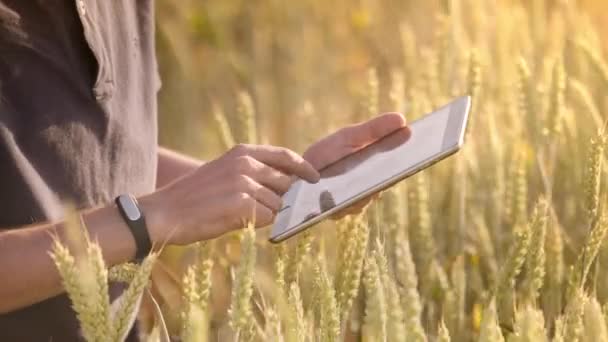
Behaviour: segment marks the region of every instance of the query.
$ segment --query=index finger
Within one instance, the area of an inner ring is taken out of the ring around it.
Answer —
[[[258,145],[252,146],[248,149],[248,155],[269,166],[291,175],[295,175],[311,183],[317,183],[320,178],[319,172],[306,160],[296,153],[286,148],[273,146],[262,145]]]

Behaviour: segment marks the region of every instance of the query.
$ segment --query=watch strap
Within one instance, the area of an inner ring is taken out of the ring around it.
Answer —
[[[148,255],[152,248],[152,245],[148,231],[144,215],[139,206],[137,200],[132,196],[128,194],[119,196],[114,200],[122,217],[129,229],[135,241],[136,249],[136,260],[143,260]]]

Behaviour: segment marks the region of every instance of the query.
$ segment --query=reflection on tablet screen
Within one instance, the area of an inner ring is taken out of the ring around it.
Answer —
[[[374,144],[331,165],[321,171],[321,180],[315,184],[310,184],[303,181],[301,185],[293,188],[293,193],[285,195],[289,203],[298,204],[291,207],[290,223],[303,222],[311,219],[345,201],[358,193],[359,189],[373,186],[373,180],[378,180],[370,175],[382,173],[378,168],[382,168],[387,172],[390,168],[381,165],[386,164],[391,152],[404,145],[410,137],[411,133],[409,127],[397,131],[384,138],[382,144]]]
[[[314,185],[301,180],[297,181],[283,197],[285,207],[279,213],[275,222],[275,228],[285,231],[315,217],[360,195],[370,189],[376,188],[388,180],[398,176],[441,153],[443,140],[450,115],[450,106],[446,106],[412,123],[409,127],[400,129],[392,133],[378,141],[332,164],[320,171],[321,177],[320,181]]]

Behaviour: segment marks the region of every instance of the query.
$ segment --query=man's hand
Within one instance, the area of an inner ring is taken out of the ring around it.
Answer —
[[[255,222],[256,226],[260,227],[270,224],[282,206],[281,196],[288,190],[295,176],[315,184],[319,179],[319,173],[311,164],[294,152],[282,147],[255,145],[238,145],[220,157],[203,165],[189,174],[176,180],[158,191],[140,200],[146,214],[151,238],[154,243],[187,244],[216,237],[234,229],[242,228],[246,222]]]
[[[314,183],[321,177],[317,170],[369,144],[405,124],[404,118],[397,114],[387,114],[362,124],[344,128],[313,145],[306,153],[307,161],[293,152],[280,147],[239,145],[219,158],[196,168],[197,161],[185,161],[179,171],[174,168],[161,170],[162,184],[170,183],[153,193],[139,198],[139,202],[145,214],[151,239],[155,245],[170,244],[186,244],[213,238],[234,229],[243,227],[243,222],[254,220],[259,227],[271,223],[281,206],[281,196],[290,186],[295,176]],[[22,308],[61,293],[62,289],[60,278],[48,255],[52,245],[52,236],[65,236],[65,225],[57,222],[46,222],[18,229],[11,229],[0,232],[0,279],[11,279],[0,287],[0,314]],[[102,246],[104,257],[110,266],[132,260],[136,251],[135,241],[115,206],[110,204],[104,207],[84,210],[81,214],[90,236]],[[22,255],[27,255],[28,267],[23,270]],[[37,291],[22,291],[35,282]],[[164,164],[161,160],[162,167],[178,165],[173,163]],[[176,159],[165,155],[160,158]],[[185,172],[197,168],[181,177]]]
[[[234,229],[242,228],[246,222],[253,221],[259,227],[270,224],[282,206],[281,196],[288,190],[296,176],[312,183],[318,182],[320,176],[318,170],[372,143],[397,129],[405,126],[405,120],[400,114],[391,113],[382,115],[367,122],[343,128],[312,145],[302,157],[287,149],[279,147],[255,145],[238,145],[217,159],[207,163],[185,176],[180,178],[152,194],[141,199],[140,204],[144,206],[152,241],[156,243],[185,244],[216,237]],[[371,198],[352,207],[341,215],[361,211]]]
[[[400,113],[387,113],[362,123],[343,128],[315,143],[307,149],[303,156],[308,161],[318,170],[319,170],[348,155],[353,153],[378,140],[390,133],[398,129],[406,126],[406,120]],[[359,213],[372,201],[374,197],[370,197],[359,202],[347,209],[341,212],[335,217],[338,218],[351,214]]]

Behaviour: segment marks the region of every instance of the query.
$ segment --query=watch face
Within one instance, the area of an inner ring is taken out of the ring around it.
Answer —
[[[141,217],[141,213],[137,206],[137,205],[134,199],[128,196],[120,196],[119,201],[125,213],[125,214],[129,220],[134,221],[139,220]]]

